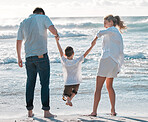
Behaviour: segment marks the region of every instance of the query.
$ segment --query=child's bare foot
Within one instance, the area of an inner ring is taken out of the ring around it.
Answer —
[[[31,109],[30,111],[29,109],[28,113],[28,117],[33,117],[34,115]]]
[[[55,115],[52,114],[48,111],[44,111],[44,118],[51,118],[55,116]]]
[[[72,102],[71,101],[67,101],[66,104],[67,105],[72,106]]]
[[[63,95],[62,99],[65,101],[66,101],[66,99],[64,95]]]

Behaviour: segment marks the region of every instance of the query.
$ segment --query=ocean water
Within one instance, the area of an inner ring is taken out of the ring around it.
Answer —
[[[125,59],[125,63],[120,74],[118,76],[114,81],[114,87],[116,94],[116,110],[119,116],[148,116],[148,49],[148,16],[143,17],[136,16],[138,17],[122,17],[123,22],[124,21],[128,28],[123,34]],[[0,118],[12,118],[17,117],[26,116],[27,112],[25,106],[25,96],[26,74],[24,62],[25,62],[24,45],[22,50],[23,68],[19,68],[17,64],[16,45],[16,39],[17,31],[19,24],[24,18],[8,18],[6,19],[0,19],[0,85]],[[97,43],[87,57],[82,65],[82,76],[83,80],[81,84],[77,95],[73,100],[73,107],[66,106],[64,101],[62,100],[62,96],[64,85],[62,71],[62,66],[60,62],[60,56],[56,46],[55,38],[48,32],[48,52],[50,59],[51,70],[50,85],[50,98],[51,112],[55,114],[61,115],[82,114],[88,114],[92,111],[93,101],[93,97],[95,89],[95,81],[98,65],[98,61],[100,57],[101,53],[101,39],[98,39]],[[72,17],[70,18],[51,18],[51,19],[58,31],[60,36],[60,42],[63,49],[69,45],[73,47],[75,52],[75,57],[81,56],[89,47],[92,41],[96,34],[100,29],[104,29],[103,24],[103,17]],[[106,113],[110,113],[110,104],[108,94],[104,83],[101,99],[98,109],[98,115],[106,115]],[[40,82],[38,76],[37,80],[36,85],[34,102],[35,108],[34,107],[35,114],[42,115],[40,96]]]

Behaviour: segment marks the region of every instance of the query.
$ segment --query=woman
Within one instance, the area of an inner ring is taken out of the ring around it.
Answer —
[[[121,21],[119,16],[118,16],[109,15],[104,18],[104,27],[108,29],[104,30],[102,30],[98,32],[96,38],[103,36],[102,49],[102,53],[99,65],[96,81],[96,88],[94,96],[94,100],[93,111],[90,115],[91,116],[96,116],[97,114],[97,108],[101,97],[101,93],[102,87],[106,79],[106,85],[108,92],[110,100],[111,106],[111,115],[116,116],[115,107],[115,93],[113,87],[113,81],[116,76],[117,78],[117,74],[119,73],[121,66],[123,63],[124,59],[123,46],[123,42],[121,34],[121,29],[126,29],[126,26],[124,26],[123,21]]]

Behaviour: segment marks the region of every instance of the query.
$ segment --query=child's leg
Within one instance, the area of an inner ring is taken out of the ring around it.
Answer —
[[[64,101],[68,101],[66,103],[66,105],[72,106],[71,99],[70,99],[72,91],[72,86],[70,85],[65,85],[63,96],[66,96],[67,99],[63,99]]]
[[[63,99],[65,102],[67,97],[70,97],[72,92],[72,86],[70,85],[65,85],[64,88],[63,95]],[[66,97],[66,98],[65,98],[65,97]]]
[[[76,94],[74,93],[73,92],[70,98],[70,102]]]
[[[67,97],[67,100],[66,105],[72,106],[71,98],[69,97]]]
[[[70,99],[71,101],[75,95],[76,95],[79,88],[79,84],[75,85],[73,87],[72,93]]]

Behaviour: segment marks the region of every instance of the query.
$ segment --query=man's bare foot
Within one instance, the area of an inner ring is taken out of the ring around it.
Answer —
[[[67,101],[66,104],[67,105],[72,106],[72,102],[71,101]]]
[[[52,114],[48,111],[44,111],[44,117],[47,118],[51,118],[55,116],[55,115]]]
[[[28,117],[33,117],[34,115],[32,111],[33,110],[28,110]]]

